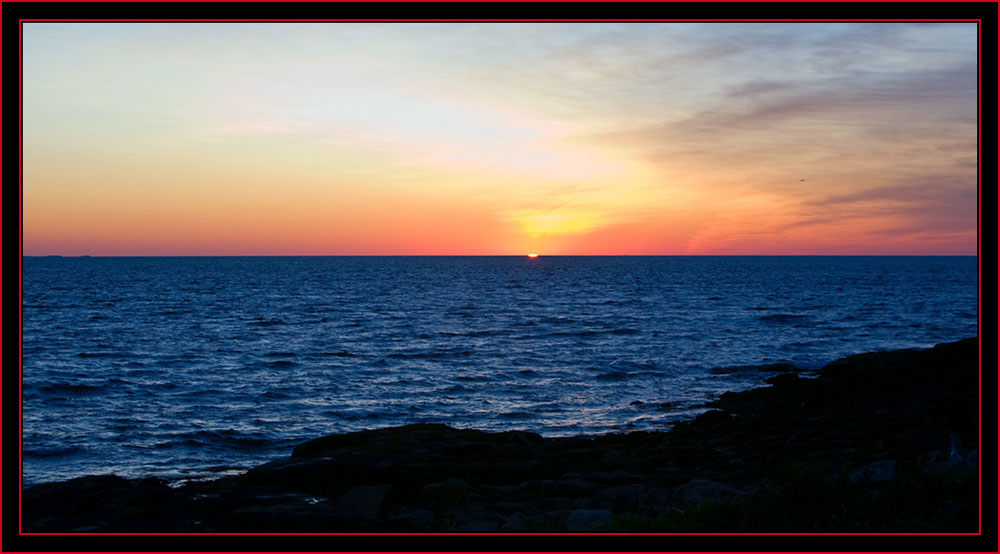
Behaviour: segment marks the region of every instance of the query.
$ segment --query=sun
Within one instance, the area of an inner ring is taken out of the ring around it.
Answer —
[[[538,254],[536,253],[530,253],[529,252],[528,257],[533,259],[538,257]]]

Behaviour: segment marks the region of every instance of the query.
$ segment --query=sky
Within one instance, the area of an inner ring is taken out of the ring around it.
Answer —
[[[519,255],[973,255],[977,253],[977,24],[971,23],[85,23],[23,23],[23,254],[32,255]]]

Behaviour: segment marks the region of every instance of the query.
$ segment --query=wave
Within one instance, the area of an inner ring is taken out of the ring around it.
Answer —
[[[658,368],[655,362],[641,362],[622,360],[615,360],[609,365],[616,371],[630,370],[646,372],[656,371]]]
[[[613,300],[609,299],[604,301],[601,305],[612,306],[626,306],[634,304],[639,303],[639,301],[634,299],[618,300]]]
[[[545,324],[562,324],[575,323],[578,321],[576,319],[566,316],[548,316],[540,318],[539,322]]]
[[[168,449],[180,447],[203,447],[207,446],[222,447],[241,450],[251,450],[265,448],[277,443],[278,441],[261,433],[247,433],[229,429],[216,431],[212,430],[202,430],[171,435],[167,440],[156,443],[156,449]]]
[[[283,320],[278,318],[262,319],[258,318],[258,319],[248,322],[248,325],[267,327],[273,326],[284,325],[288,324]]]
[[[807,318],[807,316],[803,314],[780,313],[776,314],[770,314],[757,318],[761,321],[772,323],[785,323],[800,322]]]
[[[172,309],[153,313],[153,315],[162,316],[176,316],[192,314],[194,310],[188,309]]]
[[[341,351],[333,352],[326,351],[313,354],[311,354],[317,356],[332,357],[356,357],[357,355],[353,353],[346,351]]]
[[[107,386],[103,385],[96,385],[77,383],[52,383],[54,384],[41,385],[36,387],[37,391],[46,395],[66,395],[79,396],[83,395],[96,394],[104,390]]]
[[[603,373],[596,376],[596,379],[602,381],[622,381],[627,379],[633,374],[623,371],[612,371],[610,372]]]
[[[579,331],[557,331],[543,334],[542,337],[592,337],[601,334],[599,331],[591,330],[583,330]]]
[[[438,331],[435,336],[454,337],[484,337],[504,335],[509,332],[505,330],[495,329],[489,329],[485,330],[478,330],[465,332],[445,331]],[[421,333],[417,337],[424,340],[428,339],[433,339],[435,335],[427,333]]]
[[[480,337],[497,336],[502,335],[507,333],[507,330],[498,329],[488,329],[484,330],[471,331],[467,333],[462,334],[462,336],[473,337]]]
[[[537,416],[536,414],[524,411],[515,410],[513,411],[503,412],[497,415],[502,419],[509,420],[518,420],[531,419]]]
[[[438,359],[456,356],[471,356],[475,352],[468,350],[433,350],[435,351],[413,352],[397,352],[386,355],[386,358],[399,359]]]
[[[81,447],[72,445],[60,447],[46,447],[26,448],[22,450],[22,456],[29,458],[54,458],[70,456],[83,450]]]
[[[801,369],[791,363],[783,362],[775,363],[716,367],[709,370],[711,374],[721,375],[745,373],[772,372],[796,372]]]
[[[282,387],[266,390],[268,391],[262,393],[257,397],[262,399],[277,400],[289,399],[295,397],[295,389],[288,387]]]
[[[633,335],[642,333],[638,329],[627,327],[609,329],[586,329],[571,331],[553,331],[536,336],[545,337],[593,337],[601,335]]]
[[[84,358],[97,358],[120,357],[134,357],[134,354],[128,353],[117,352],[109,351],[102,351],[100,352],[80,352],[76,354],[75,353],[75,357]]]

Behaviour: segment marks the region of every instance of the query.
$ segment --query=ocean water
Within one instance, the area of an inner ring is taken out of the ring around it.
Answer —
[[[874,350],[927,346],[977,335],[977,261],[976,257],[462,257],[304,257],[48,258],[23,259],[22,344],[22,477],[26,484],[104,473],[172,479],[205,478],[235,472],[287,454],[297,443],[326,434],[428,421],[487,430],[523,429],[551,436],[663,429],[703,411],[702,404],[724,392],[761,386],[772,373],[760,367],[784,361],[811,370],[842,356]]]

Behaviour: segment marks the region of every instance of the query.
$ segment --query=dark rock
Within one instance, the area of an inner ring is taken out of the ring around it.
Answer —
[[[797,374],[791,373],[784,373],[782,374],[776,375],[766,379],[766,382],[773,385],[784,385],[789,383],[798,381],[799,378]]]
[[[499,529],[505,531],[510,531],[517,530],[521,525],[524,519],[524,515],[520,512],[515,512],[508,517],[507,517],[505,521]]]
[[[892,460],[883,460],[869,463],[851,473],[850,480],[853,482],[860,482],[883,483],[892,480],[896,470],[896,462]]]
[[[721,410],[709,410],[696,417],[692,424],[696,427],[710,427],[725,423],[726,423],[732,418],[731,414]]]
[[[593,482],[581,479],[538,479],[526,481],[519,488],[523,490],[532,492],[537,496],[541,496],[574,498],[594,493],[602,486]]]
[[[639,511],[643,499],[649,488],[646,484],[632,484],[630,485],[621,485],[606,487],[599,490],[595,496],[601,505],[611,508],[614,512],[634,512]]]
[[[284,459],[266,463],[251,469],[240,478],[251,484],[278,486],[292,490],[313,490],[319,487],[327,488],[348,487],[352,483],[365,480],[369,474],[365,468],[331,459]]]
[[[356,487],[349,492],[339,497],[334,503],[336,510],[346,515],[363,520],[374,521],[379,514],[386,496],[391,488],[388,483],[376,486],[368,486]]]
[[[169,488],[158,479],[147,479],[131,481],[117,476],[108,475],[77,478],[66,482],[42,484],[26,488],[23,492],[22,499],[24,527],[25,531],[59,528],[67,529],[93,526],[98,529],[119,528],[128,531],[146,531],[155,529],[164,519],[175,520],[177,525],[187,526],[191,523],[180,508],[184,501],[184,495]]]
[[[580,472],[576,471],[563,474],[560,478],[570,480],[582,480],[605,484],[620,483],[633,483],[643,481],[646,476],[621,470],[613,471],[590,471]]]
[[[386,525],[391,529],[404,531],[423,530],[430,528],[433,524],[435,517],[432,511],[419,508],[397,508],[386,513]]]
[[[493,522],[484,522],[473,522],[464,524],[455,528],[454,531],[459,532],[492,532],[498,530],[500,524]]]
[[[470,485],[464,480],[456,478],[452,478],[440,483],[435,483],[424,486],[422,492],[422,499],[424,503],[429,504],[437,510],[444,510],[453,508],[459,506],[465,502],[471,489]]]
[[[587,509],[578,509],[572,511],[564,520],[567,530],[574,532],[585,531],[594,526],[607,524],[612,520],[613,516],[611,511],[604,509],[589,510]]]
[[[675,492],[681,503],[685,505],[690,504],[695,504],[709,500],[717,500],[731,498],[742,494],[739,490],[727,485],[713,481],[704,479],[695,479],[687,483],[676,487]]]

